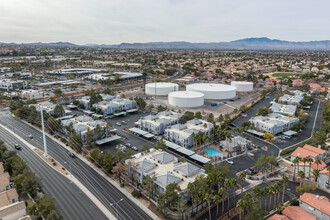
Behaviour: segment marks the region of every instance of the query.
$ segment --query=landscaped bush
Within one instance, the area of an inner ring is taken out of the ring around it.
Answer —
[[[298,146],[294,146],[294,147],[289,148],[282,151],[281,150],[280,156],[281,156],[291,153],[298,148]]]
[[[131,192],[132,196],[136,198],[140,198],[141,196],[141,192],[136,190],[135,189],[132,193]]]

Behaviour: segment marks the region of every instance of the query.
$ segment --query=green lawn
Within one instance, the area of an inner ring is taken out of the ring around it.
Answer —
[[[290,76],[297,75],[297,73],[291,73],[281,72],[279,73],[275,73],[271,75],[274,77],[286,77]]]

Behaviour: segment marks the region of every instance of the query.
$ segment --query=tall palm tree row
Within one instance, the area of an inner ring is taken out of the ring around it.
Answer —
[[[300,161],[301,160],[300,157],[296,157],[293,161],[294,167],[294,173],[293,178],[295,181],[296,177],[296,171],[297,169],[296,168]]]

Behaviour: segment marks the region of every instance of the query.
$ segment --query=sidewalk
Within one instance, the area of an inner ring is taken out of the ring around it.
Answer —
[[[129,199],[133,202],[145,212],[153,219],[161,220],[160,219],[160,218],[150,210],[143,204],[137,199],[132,196],[131,193],[127,192],[124,188],[121,188],[119,184],[108,176],[101,170],[88,160],[80,154],[77,153],[72,149],[57,139],[47,133],[46,134],[48,138],[50,138],[69,151],[73,153],[86,164],[92,168],[100,175],[106,179],[107,181],[113,185],[120,191]],[[23,122],[31,126],[32,126],[39,131],[42,132],[39,128],[32,125],[22,120],[21,121]],[[88,191],[93,197],[94,197],[94,195]],[[82,185],[80,182],[78,183]],[[100,202],[99,200],[100,204],[103,204]],[[103,205],[102,206],[106,209]]]

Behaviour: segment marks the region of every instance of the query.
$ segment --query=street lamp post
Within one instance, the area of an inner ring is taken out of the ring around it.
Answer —
[[[112,203],[111,202],[110,206],[114,206],[115,204],[116,208],[116,215],[117,219],[119,219],[118,216],[118,205],[122,200],[123,202],[123,198],[121,198],[118,202]]]

